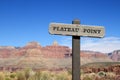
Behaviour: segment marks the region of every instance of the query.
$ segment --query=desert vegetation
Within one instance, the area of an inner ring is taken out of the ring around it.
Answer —
[[[99,62],[95,63],[90,63],[82,66],[81,69],[81,80],[120,80],[120,63],[118,62]]]
[[[31,69],[23,69],[25,70],[15,71],[17,72],[12,72],[4,71],[0,72],[0,80],[72,80],[72,72],[71,70],[57,71],[47,71],[49,70],[43,71],[34,71]],[[93,73],[84,73],[81,69],[81,73],[80,77],[81,75],[81,80],[120,80],[120,75],[116,75],[115,73],[111,72],[106,72],[102,71],[95,73],[91,72]]]
[[[6,71],[0,72],[0,80],[71,80],[72,77],[71,76],[70,72],[66,71],[55,72],[47,71],[34,71],[31,69],[26,69],[22,70],[14,72],[10,72]]]
[[[81,74],[81,80],[120,80],[120,75],[116,75],[115,73],[109,72],[106,73],[106,72],[101,71],[97,73],[91,73]]]

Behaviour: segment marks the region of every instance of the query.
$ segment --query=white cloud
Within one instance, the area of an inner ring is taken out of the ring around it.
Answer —
[[[113,52],[112,51],[120,49],[120,38],[118,37],[112,37],[98,38],[90,38],[84,37],[82,38],[81,39],[81,50],[86,50],[97,51],[105,53]],[[69,46],[71,48],[72,43],[72,39],[69,37],[67,38],[62,39],[62,45]]]
[[[89,40],[89,37],[87,41],[87,39],[85,40],[84,41],[82,45],[81,44],[81,49],[84,50],[89,50],[102,52],[107,53],[111,52],[115,50],[120,49],[120,38],[116,37],[104,37],[106,38],[99,39],[93,40],[95,39],[91,40],[93,39]]]

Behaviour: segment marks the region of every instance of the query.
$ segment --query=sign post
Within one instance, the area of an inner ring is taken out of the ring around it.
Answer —
[[[55,23],[51,23],[49,29],[49,33],[52,34],[59,35],[63,35],[72,36],[72,80],[80,80],[80,38],[81,36],[94,37],[100,37],[98,38],[104,37],[105,32],[104,27],[100,26],[94,26],[84,25],[80,25],[80,21],[78,20],[74,20],[73,19],[72,24],[67,24]]]
[[[72,80],[80,80],[80,36],[72,36]],[[80,21],[79,20],[76,20],[72,21],[72,24],[80,24]]]

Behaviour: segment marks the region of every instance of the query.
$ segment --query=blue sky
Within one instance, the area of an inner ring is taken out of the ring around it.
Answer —
[[[82,49],[99,51],[104,52],[110,52],[113,50],[120,49],[120,30],[120,0],[0,0],[0,45],[3,46],[23,46],[27,43],[31,41],[36,41],[40,43],[40,45],[44,46],[49,45],[55,40],[57,40],[59,44],[64,45],[70,46],[71,48],[71,38],[70,36],[50,35],[48,32],[49,25],[51,22],[64,23],[71,24],[72,20],[76,19],[76,18],[81,20],[81,24],[88,25],[97,25],[104,26],[106,31],[105,36],[104,38],[96,39],[94,38],[82,37],[81,43],[82,45]]]

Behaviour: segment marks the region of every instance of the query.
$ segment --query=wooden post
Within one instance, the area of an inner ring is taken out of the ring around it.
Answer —
[[[65,24],[51,23],[49,28],[49,32],[50,34],[63,35],[67,35],[72,36],[72,80],[80,80],[80,36],[95,37],[100,37],[98,38],[104,37],[105,31],[104,27],[100,26],[94,26],[84,25],[80,25],[79,26],[80,22],[79,20],[74,20],[73,19],[72,24]],[[77,25],[72,25],[75,24]]]
[[[80,80],[80,36],[72,36],[72,80]],[[80,21],[78,20],[74,20],[73,19],[72,24],[80,24]]]

